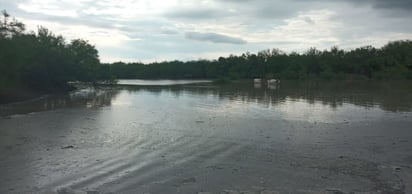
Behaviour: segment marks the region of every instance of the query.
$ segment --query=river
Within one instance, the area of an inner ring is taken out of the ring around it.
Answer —
[[[412,193],[412,82],[398,81],[383,82],[371,81],[283,81],[278,85],[270,88],[248,82],[240,82],[224,85],[215,85],[204,80],[159,80],[155,81],[141,80],[121,80],[117,86],[85,87],[66,94],[52,95],[24,102],[0,106],[0,193],[194,193],[359,193],[363,192],[380,193]]]

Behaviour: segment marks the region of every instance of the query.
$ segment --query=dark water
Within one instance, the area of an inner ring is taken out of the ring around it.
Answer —
[[[179,85],[169,80],[134,85],[128,81],[127,86],[84,88],[65,95],[50,96],[26,102],[0,106],[0,166],[0,193],[64,192],[87,191],[130,193],[194,193],[205,191],[215,193],[243,190],[258,193],[264,191],[302,193],[332,192],[331,188],[346,192],[361,191],[385,191],[396,193],[409,192],[412,162],[412,82],[367,82],[363,81],[343,82],[320,82],[284,81],[278,86],[269,88],[245,82],[219,86],[206,83]],[[399,172],[397,166],[403,166]]]
[[[231,108],[237,107],[243,111],[253,108],[265,114],[283,113],[287,116],[305,119],[311,116],[320,117],[320,113],[339,114],[344,114],[350,111],[373,114],[403,113],[412,112],[412,82],[402,81],[379,82],[375,81],[339,81],[323,82],[285,81],[273,88],[268,88],[264,86],[257,86],[247,82],[224,85],[209,85],[207,80],[198,80],[194,81],[186,80],[119,80],[119,87],[84,88],[66,95],[49,96],[22,103],[0,106],[0,116],[20,114],[65,108],[82,108],[114,107],[127,105],[134,106],[143,100],[148,103],[156,101],[152,103],[163,102],[172,105],[176,103],[193,103],[206,109],[218,109],[228,113],[234,113]],[[345,116],[356,116],[351,114]]]

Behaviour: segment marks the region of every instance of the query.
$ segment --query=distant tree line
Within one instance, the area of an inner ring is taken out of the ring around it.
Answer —
[[[322,51],[312,47],[303,53],[292,52],[288,54],[278,49],[264,50],[254,54],[248,52],[238,56],[232,55],[225,57],[221,57],[216,60],[174,61],[156,62],[148,64],[138,63],[127,63],[119,62],[107,64],[100,64],[98,53],[95,47],[84,40],[78,38],[67,43],[62,36],[54,34],[44,27],[39,27],[37,32],[26,32],[24,24],[12,18],[5,10],[0,13],[0,102],[2,95],[6,95],[15,90],[29,89],[34,90],[50,90],[68,87],[67,82],[72,81],[78,81],[95,82],[99,80],[124,79],[136,78],[149,79],[167,78],[172,79],[216,79],[220,78],[233,79],[266,78],[291,79],[412,79],[412,41],[406,40],[390,42],[381,48],[375,48],[371,46],[367,46],[347,51],[334,46],[329,50]]]
[[[100,72],[101,67],[97,51],[94,46],[90,45],[87,41],[79,39],[73,40],[67,43],[62,36],[55,35],[47,29],[43,27],[39,27],[37,32],[25,32],[25,25],[10,16],[6,11],[2,11],[0,17],[0,97],[21,90],[60,90],[63,88],[68,87],[67,82],[76,80],[83,81],[94,81],[100,79],[107,79],[102,77],[103,73]]]
[[[301,79],[412,79],[412,41],[408,40],[390,42],[381,48],[375,48],[371,46],[367,46],[347,51],[334,46],[329,50],[319,50],[315,48],[311,48],[303,53],[291,52],[290,54],[277,49],[259,51],[256,55],[248,52],[238,56],[232,55],[225,57],[221,57],[217,60],[200,60],[184,62],[178,61],[157,62],[148,64],[136,63],[126,63],[118,62],[109,64],[105,64],[107,73],[117,78],[194,78],[209,78],[214,79],[223,77],[233,79],[267,78],[288,79],[292,80]]]

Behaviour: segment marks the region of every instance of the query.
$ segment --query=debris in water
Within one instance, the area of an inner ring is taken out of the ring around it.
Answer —
[[[194,177],[190,177],[192,178],[183,179],[181,182],[181,183],[186,184],[198,182],[197,181]]]
[[[86,191],[86,194],[99,194],[99,192],[97,191]]]
[[[61,188],[57,190],[57,194],[74,194],[77,192],[73,190],[74,189],[68,188]]]
[[[74,149],[74,146],[70,145],[68,146],[63,147],[60,149]]]
[[[326,189],[326,191],[331,192],[334,194],[342,194],[346,193],[340,190],[341,189],[333,188],[330,188]]]
[[[212,169],[215,170],[220,170],[225,169],[223,167],[219,166],[211,165],[213,166],[207,166],[206,168]]]
[[[222,192],[220,193],[223,194],[237,194],[241,193],[235,190],[229,190],[227,189]]]

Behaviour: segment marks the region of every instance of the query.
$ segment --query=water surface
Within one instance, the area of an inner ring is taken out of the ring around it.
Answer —
[[[366,192],[386,191],[390,193],[411,192],[412,139],[412,82],[312,82],[284,81],[276,87],[257,86],[250,82],[242,82],[226,85],[214,85],[210,83],[181,84],[189,81],[135,81],[131,84],[129,79],[114,87],[84,88],[67,94],[47,97],[22,103],[0,106],[0,144],[2,151],[0,158],[0,192],[12,193],[60,191],[88,191],[124,193],[181,193],[245,191],[253,193],[267,192],[320,193],[340,191],[345,192]]]
[[[119,85],[131,85],[152,86],[156,85],[159,86],[166,86],[177,85],[188,84],[205,83],[209,83],[212,81],[208,80],[163,80],[165,79],[159,80],[151,80],[133,79],[127,79],[123,80],[120,80],[116,83]]]

